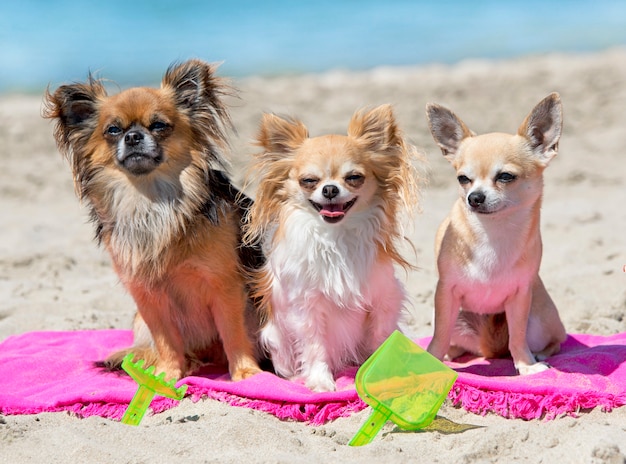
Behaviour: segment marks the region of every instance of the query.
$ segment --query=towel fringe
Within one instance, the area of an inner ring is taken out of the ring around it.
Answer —
[[[191,396],[192,401],[198,401],[207,398],[227,403],[232,406],[249,408],[265,412],[273,415],[282,420],[289,420],[305,422],[311,425],[317,426],[342,417],[347,417],[368,407],[364,402],[359,399],[350,401],[340,402],[310,403],[296,403],[261,400],[246,398],[224,392],[214,391],[200,393]]]
[[[21,408],[14,410],[10,408],[3,409],[2,413],[7,415],[30,414],[37,414],[45,412],[66,412],[71,415],[81,418],[85,418],[95,416],[115,420],[121,420],[129,404],[121,403],[107,403],[95,402],[93,403],[83,403],[65,404],[51,407],[37,408],[26,410]],[[154,414],[161,413],[174,407],[180,402],[166,398],[159,398],[151,403],[149,410]]]
[[[447,397],[452,405],[483,416],[489,413],[494,413],[506,418],[513,419],[535,420],[539,419],[550,420],[564,416],[578,417],[579,413],[599,407],[603,412],[609,412],[616,408],[626,405],[626,394],[616,395],[588,392],[584,394],[560,394],[544,395],[486,390],[457,382]],[[208,398],[229,404],[233,406],[250,408],[271,414],[282,420],[300,421],[314,426],[318,426],[342,417],[347,417],[368,407],[361,399],[343,402],[311,403],[305,404],[252,399],[217,391],[193,393],[190,398],[194,403]],[[3,414],[35,414],[43,412],[60,412],[64,411],[81,418],[96,416],[120,421],[128,405],[117,403],[76,403],[71,405],[64,405],[29,411],[21,410],[17,411],[5,410]],[[165,398],[160,398],[151,404],[150,409],[153,414],[159,414],[176,406],[179,402]]]
[[[615,408],[626,405],[626,394],[617,395],[588,392],[581,394],[545,394],[539,395],[528,393],[521,393],[486,390],[457,382],[449,393],[448,398],[454,406],[459,406],[466,410],[483,416],[490,412],[512,419],[519,418],[527,420],[538,419],[551,420],[565,415],[576,417],[580,411],[590,410],[599,406],[602,411],[609,412]]]
[[[190,398],[193,402],[210,399],[226,403],[232,406],[250,408],[271,414],[282,420],[288,420],[304,422],[314,426],[318,426],[342,417],[347,417],[368,407],[361,399],[343,402],[311,403],[306,404],[249,399],[232,394],[216,391],[205,392],[192,394]],[[35,409],[28,411],[21,410],[17,411],[5,410],[4,414],[35,414],[45,412],[65,412],[80,418],[95,416],[120,421],[129,405],[117,403],[76,403],[71,405],[64,405],[42,409]],[[179,402],[165,398],[160,398],[151,403],[150,410],[153,414],[159,414],[176,406]]]

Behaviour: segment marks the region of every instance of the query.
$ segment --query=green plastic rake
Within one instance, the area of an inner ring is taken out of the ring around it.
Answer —
[[[184,385],[178,388],[175,387],[176,382],[175,378],[169,382],[165,382],[165,373],[161,373],[158,377],[154,375],[155,366],[151,366],[146,369],[143,368],[145,361],[142,359],[134,363],[133,361],[134,357],[133,353],[129,353],[123,358],[122,367],[138,384],[138,388],[125,413],[122,418],[121,422],[128,425],[139,425],[149,406],[155,394],[177,400],[181,400],[184,396],[188,386]]]

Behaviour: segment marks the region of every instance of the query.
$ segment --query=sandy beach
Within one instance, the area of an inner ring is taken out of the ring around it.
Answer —
[[[626,48],[585,55],[548,55],[501,61],[466,61],[452,66],[436,65],[400,68],[380,68],[365,72],[336,71],[314,75],[244,78],[232,82],[240,90],[239,99],[229,99],[237,134],[233,135],[232,175],[240,184],[254,148],[251,144],[263,111],[298,116],[314,135],[345,132],[351,115],[357,108],[392,103],[401,127],[427,160],[428,184],[423,186],[422,212],[416,216],[410,236],[417,252],[410,259],[418,269],[403,276],[410,299],[408,329],[414,337],[432,335],[431,320],[436,274],[432,247],[438,223],[446,216],[457,194],[455,174],[428,133],[424,107],[430,101],[450,106],[475,132],[514,132],[533,106],[552,91],[560,92],[564,110],[564,127],[559,154],[546,171],[542,223],[544,250],[541,275],[560,312],[568,332],[607,335],[626,332],[626,202]],[[195,403],[185,398],[177,407],[160,414],[146,416],[140,426],[134,428],[102,417],[79,418],[66,413],[0,416],[0,463],[36,462],[149,463],[265,462],[270,463],[364,462],[521,463],[626,463],[626,406],[607,412],[597,409],[551,420],[510,420],[491,414],[482,417],[444,403],[438,415],[457,424],[475,426],[453,433],[430,431],[404,433],[389,422],[372,444],[357,449],[346,445],[368,415],[368,410],[316,427],[302,423],[282,421],[266,413],[209,400]],[[0,104],[0,339],[30,331],[130,328],[135,305],[116,278],[105,251],[96,247],[86,211],[75,198],[69,168],[55,148],[51,123],[41,118],[41,96],[1,95]]]

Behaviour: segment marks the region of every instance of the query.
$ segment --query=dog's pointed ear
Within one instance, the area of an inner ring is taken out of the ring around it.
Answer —
[[[182,63],[174,63],[167,68],[162,80],[162,88],[171,88],[174,92],[177,106],[183,109],[187,108],[192,109],[209,104],[218,110],[223,106],[219,100],[220,95],[224,92],[222,79],[215,76],[217,66],[202,61],[197,59],[193,59]]]
[[[430,131],[435,141],[441,149],[444,156],[450,161],[454,158],[461,143],[464,139],[475,135],[475,133],[468,128],[458,116],[446,107],[437,104],[429,103],[426,107],[426,112]]]
[[[90,73],[85,83],[77,83],[61,86],[53,93],[47,88],[44,95],[42,115],[45,119],[56,119],[55,136],[59,149],[66,154],[70,153],[73,135],[84,131],[86,135],[96,129],[99,101],[107,95],[101,80],[95,78]]]
[[[223,156],[217,152],[228,147],[227,132],[233,128],[228,109],[222,97],[229,95],[236,95],[234,89],[228,85],[224,79],[216,76],[217,65],[210,64],[198,59],[192,59],[185,62],[170,65],[163,77],[161,85],[162,89],[169,89],[172,93],[175,105],[180,113],[186,115],[189,119],[194,141],[198,150],[204,152],[218,164],[223,164]]]
[[[61,86],[52,94],[48,87],[44,95],[44,102],[43,117],[51,119],[58,118],[61,123],[69,127],[79,126],[92,117],[97,111],[97,103],[99,98],[106,96],[106,92],[102,83],[99,79],[94,78],[92,74],[89,74],[87,82],[83,83],[77,83]]]
[[[562,114],[562,106],[560,97],[558,93],[554,92],[545,98],[535,106],[518,129],[518,135],[525,137],[528,141],[532,150],[545,165],[558,153],[558,143],[561,135],[563,119]]]
[[[388,104],[384,104],[368,111],[362,110],[355,112],[350,121],[347,132],[349,136],[359,139],[365,143],[367,149],[373,151],[384,151],[389,148],[394,148],[402,145],[402,139],[393,111],[392,106]]]
[[[265,113],[262,118],[259,131],[257,137],[257,145],[264,148],[266,155],[281,157],[294,151],[308,138],[308,131],[305,125],[301,121],[291,118],[282,118],[274,114]]]

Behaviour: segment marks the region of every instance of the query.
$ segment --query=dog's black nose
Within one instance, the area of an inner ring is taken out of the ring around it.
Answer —
[[[468,202],[471,207],[477,207],[481,205],[485,202],[486,197],[484,193],[479,191],[475,191],[475,192],[470,193],[468,197]]]
[[[322,194],[325,198],[330,199],[334,198],[335,197],[339,194],[339,189],[337,186],[333,185],[325,185],[322,190]]]
[[[141,132],[137,131],[130,131],[125,135],[124,139],[125,143],[130,146],[133,146],[138,144],[143,140],[144,136]]]

